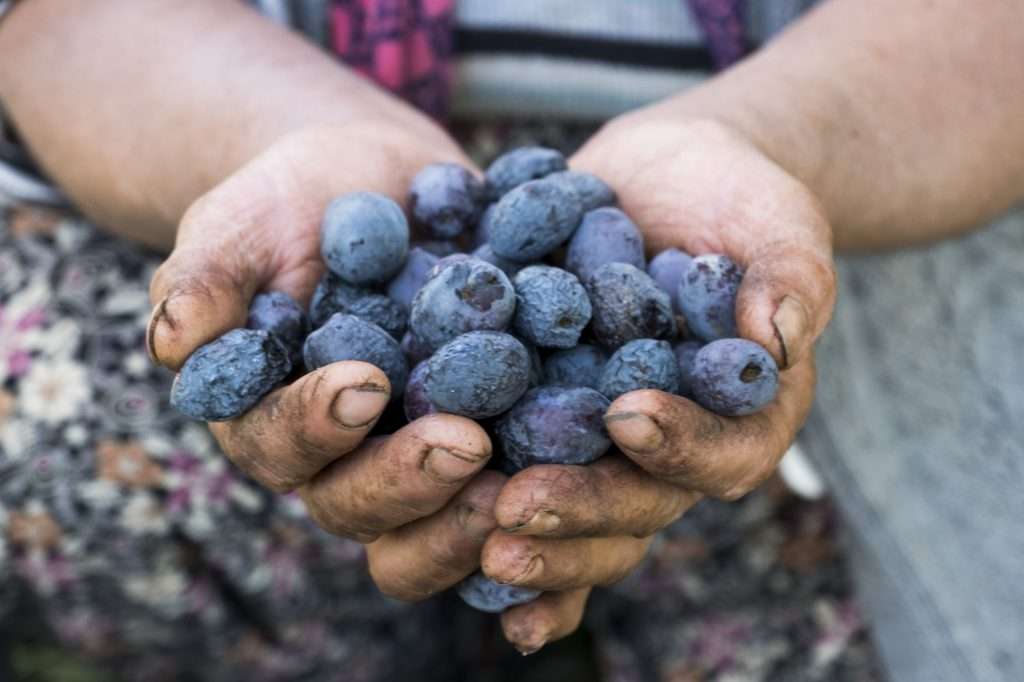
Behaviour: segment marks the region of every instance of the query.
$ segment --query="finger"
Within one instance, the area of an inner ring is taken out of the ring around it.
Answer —
[[[487,576],[499,583],[544,590],[563,590],[595,585],[608,585],[622,579],[640,563],[652,539],[631,537],[552,539],[508,534],[497,530],[488,539],[481,554],[481,568]]]
[[[813,343],[824,330],[831,316],[836,294],[836,275],[829,246],[808,241],[799,243],[785,241],[770,243],[754,251],[750,258],[737,296],[736,319],[740,335],[760,343],[772,353],[781,368],[791,367],[807,357]]]
[[[523,535],[565,538],[587,536],[608,537],[626,535],[646,538],[674,521],[701,498],[699,493],[687,491],[673,484],[655,478],[622,455],[607,456],[588,466],[541,465],[530,467],[516,474],[504,487],[495,505],[495,516],[499,525],[507,532]]]
[[[780,376],[780,388],[776,399],[756,414],[740,417],[721,417],[684,398],[653,390],[637,391],[625,394],[612,403],[605,417],[605,422],[612,439],[627,456],[647,471],[666,481],[716,497],[734,499],[745,494],[769,476],[795,437],[811,406],[815,377],[813,358],[809,358]]]
[[[357,450],[334,462],[299,490],[312,518],[329,532],[367,542],[388,531],[434,513],[441,508],[484,466],[491,453],[491,442],[482,427],[466,418],[445,414],[433,414],[412,422],[391,436],[370,440]]]
[[[524,655],[535,653],[546,644],[562,638],[572,633],[579,627],[591,589],[587,587],[563,592],[550,592],[543,594],[534,601],[506,610],[501,616],[503,631],[507,640]]]
[[[214,340],[231,329],[245,326],[249,302],[259,286],[244,260],[226,254],[224,258],[207,259],[205,254],[187,249],[175,251],[157,271],[151,283],[150,296],[154,304],[145,339],[148,351],[153,361],[174,370],[178,369],[195,349]]]
[[[366,362],[337,362],[321,368],[270,394],[248,412],[235,420],[210,423],[209,427],[224,451],[236,466],[263,485],[277,492],[287,492],[307,481],[332,461],[357,447],[374,425],[390,399],[390,383],[381,370]]]
[[[370,573],[380,590],[390,597],[410,601],[424,599],[457,583],[479,567],[481,550],[486,539],[497,526],[492,510],[506,477],[497,471],[482,471],[439,512],[408,524],[382,536],[367,546]]]

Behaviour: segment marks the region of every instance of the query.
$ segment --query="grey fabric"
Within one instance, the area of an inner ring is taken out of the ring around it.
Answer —
[[[973,680],[1007,682],[1024,678],[1024,478],[1024,213],[1017,210],[983,231],[925,249],[840,260],[840,294],[835,319],[820,347],[818,401],[805,435],[809,452],[821,466],[845,516],[866,553],[856,559],[874,630],[894,681]]]
[[[573,121],[601,121],[695,86],[707,76],[706,72],[663,68],[643,68],[608,61],[533,54],[458,54],[451,115],[460,119],[483,120],[498,118],[541,116]],[[584,36],[597,39],[679,47],[694,47],[704,44],[703,34],[683,0],[522,0],[510,3],[491,0],[457,0],[455,20],[460,29],[516,29],[567,36]]]
[[[755,0],[746,3],[746,9],[745,22],[748,35],[755,45],[761,44],[769,40],[819,1],[820,0],[779,0],[761,1]]]

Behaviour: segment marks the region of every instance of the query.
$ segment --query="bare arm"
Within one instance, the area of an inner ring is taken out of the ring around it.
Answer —
[[[404,203],[412,175],[431,162],[471,163],[435,124],[235,0],[99,0],[72,4],[61,0],[28,0],[17,7],[0,29],[0,95],[40,161],[91,217],[125,235],[174,249],[150,283],[155,310],[145,339],[155,361],[177,371],[194,350],[246,322],[250,302],[257,290],[282,291],[305,304],[321,276],[320,221],[329,200],[356,190],[377,191]],[[424,597],[449,587],[478,568],[481,547],[495,524],[490,511],[504,477],[493,470],[476,475],[492,453],[488,436],[476,423],[453,415],[429,415],[384,438],[364,440],[395,393],[400,392],[377,367],[361,362],[336,362],[279,387],[239,418],[210,423],[210,430],[239,470],[276,491],[299,490],[312,516],[329,531],[375,545],[368,560],[371,574],[384,591],[407,599]]]
[[[267,21],[237,0],[108,0],[86,3],[73,12],[61,0],[32,0],[18,4],[0,26],[0,98],[39,161],[88,215],[110,229],[157,246],[168,247],[184,210],[196,199],[286,133],[306,126],[392,120],[410,131],[434,129],[428,120],[351,72],[297,36]]]
[[[640,562],[647,545],[635,540],[675,520],[700,494],[731,499],[746,493],[771,474],[812,406],[815,381],[813,343],[829,321],[835,294],[832,248],[882,248],[932,240],[957,233],[1005,209],[1024,193],[1024,3],[1019,0],[831,0],[758,54],[700,88],[619,118],[601,131],[572,159],[575,167],[597,173],[615,188],[621,206],[641,227],[650,252],[673,246],[695,253],[726,252],[747,269],[735,307],[740,335],[768,347],[783,368],[777,400],[756,415],[726,418],[711,414],[687,399],[656,391],[637,391],[618,397],[606,416],[608,432],[624,457],[608,456],[587,467],[533,467],[514,476],[500,493],[494,515],[507,534],[493,536],[484,547],[483,568],[490,575],[526,588],[576,590],[553,616],[527,604],[503,614],[504,629],[521,650],[530,651],[577,626],[589,586],[615,580]],[[558,538],[596,557],[602,562],[568,561]]]
[[[834,228],[836,246],[842,249],[875,249],[928,241],[958,233],[1000,213],[1024,195],[1024,2],[1017,0],[980,0],[968,3],[957,0],[832,0],[813,12],[756,55],[705,86],[661,105],[694,115],[712,115],[747,132],[774,161],[804,182],[819,197]]]

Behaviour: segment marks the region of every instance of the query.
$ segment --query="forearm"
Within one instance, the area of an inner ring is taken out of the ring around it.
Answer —
[[[291,33],[268,22],[236,0],[109,0],[88,3],[72,12],[62,0],[31,0],[20,4],[0,26],[0,98],[39,162],[88,215],[111,229],[157,246],[169,246],[181,215],[192,201],[284,134],[302,127],[395,119],[408,130],[432,124]]]
[[[1001,212],[1024,195],[1024,46],[1019,30],[1024,24],[1024,4],[1016,0],[988,0],[971,4],[956,0],[831,0],[756,55],[705,86],[665,104],[678,113],[715,116],[748,133],[767,154],[809,186],[821,200],[835,230],[836,246],[845,249],[873,249],[923,242],[955,234]]]

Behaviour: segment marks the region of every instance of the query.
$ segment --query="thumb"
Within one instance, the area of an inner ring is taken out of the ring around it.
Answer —
[[[154,307],[147,329],[146,338],[147,349],[154,362],[177,371],[193,351],[232,329],[245,326],[250,301],[261,283],[242,257],[225,255],[226,248],[178,247],[154,275],[150,288],[150,297]]]
[[[785,241],[766,244],[752,252],[737,296],[736,317],[740,335],[757,342],[770,351],[781,368],[792,367],[808,355],[814,342],[826,327],[831,316],[836,294],[836,275],[829,246]]]

